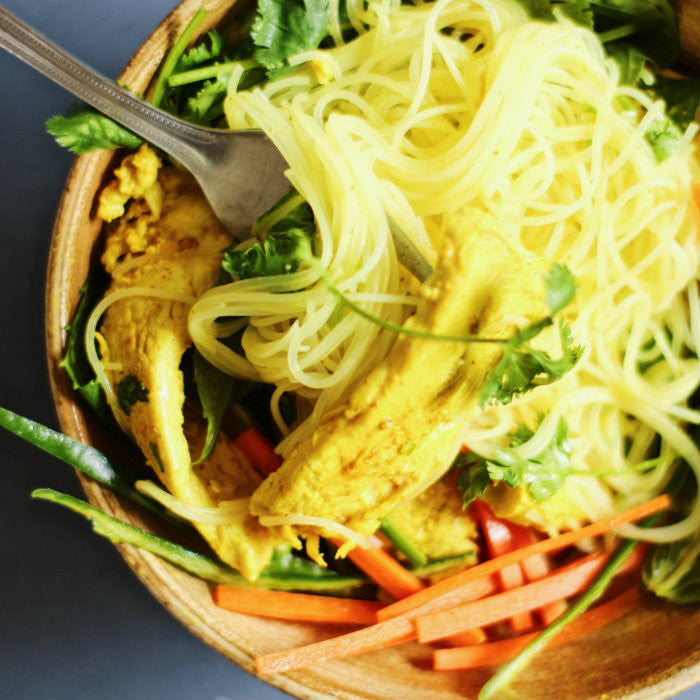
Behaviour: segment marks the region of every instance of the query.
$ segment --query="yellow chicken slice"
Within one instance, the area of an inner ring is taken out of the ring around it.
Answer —
[[[441,479],[415,497],[404,502],[391,512],[389,517],[400,533],[405,536],[412,545],[429,559],[438,559],[473,551],[476,556],[477,547],[475,541],[477,534],[476,526],[469,514],[462,509],[462,502],[453,483]]]
[[[250,509],[266,523],[266,516],[288,516],[289,523],[277,522],[288,541],[330,533],[327,529],[293,523],[298,516],[316,516],[347,526],[366,536],[375,530],[383,516],[436,480],[451,462],[461,444],[461,434],[476,405],[483,383],[503,355],[498,344],[478,344],[421,339],[399,335],[387,358],[355,388],[346,405],[325,420],[310,437],[295,448],[278,471],[267,478],[253,496]],[[531,321],[546,315],[544,300],[544,266],[498,234],[503,224],[480,212],[471,211],[453,221],[447,232],[437,268],[421,289],[422,302],[406,326],[435,334],[510,337],[517,322]]]
[[[156,288],[163,297],[134,296],[115,301],[107,310],[101,330],[106,346],[113,387],[130,374],[148,390],[147,401],[136,401],[121,418],[158,476],[174,496],[190,504],[213,507],[221,501],[250,496],[260,480],[246,460],[234,446],[223,439],[206,463],[193,470],[188,443],[183,431],[184,380],[179,367],[184,353],[191,344],[187,326],[188,300],[193,300],[213,285],[219,272],[222,250],[231,240],[215,218],[192,178],[172,168],[161,170],[159,181],[163,191],[162,210],[155,213],[143,200],[135,200],[108,239],[103,260],[114,277],[108,294],[136,288]],[[255,578],[268,562],[277,541],[250,514],[242,512],[229,525],[196,524],[201,533],[221,558],[250,578]]]

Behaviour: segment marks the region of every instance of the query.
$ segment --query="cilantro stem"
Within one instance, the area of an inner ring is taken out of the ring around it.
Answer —
[[[638,30],[637,24],[631,23],[629,24],[620,26],[603,33],[598,34],[598,38],[603,44],[632,35]]]
[[[170,75],[167,80],[168,87],[176,87],[213,78],[220,78],[231,74],[237,66],[241,66],[244,71],[260,67],[259,63],[253,59],[248,59],[244,60],[228,62],[211,65],[180,72]]]
[[[195,14],[169,52],[158,74],[152,95],[150,100],[153,105],[158,107],[164,98],[169,78],[173,72],[178,62],[204,18],[208,14],[208,10],[200,8]]]
[[[531,642],[513,659],[499,670],[483,687],[478,696],[478,700],[488,700],[501,694],[516,676],[530,663],[534,656],[544,649],[554,636],[560,633],[563,628],[584,612],[597,600],[602,596],[611,580],[637,544],[637,540],[627,540],[619,545],[598,577],[590,587],[564,614],[548,627]]]
[[[507,344],[511,339],[504,339],[486,338],[475,336],[458,336],[435,334],[428,331],[424,331],[408,328],[380,318],[371,314],[358,305],[351,301],[328,279],[327,275],[323,274],[322,278],[325,283],[331,292],[338,300],[343,305],[362,317],[386,329],[396,333],[418,338],[442,341]]]

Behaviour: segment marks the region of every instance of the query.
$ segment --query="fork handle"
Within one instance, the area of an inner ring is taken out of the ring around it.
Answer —
[[[213,147],[217,134],[215,130],[204,129],[178,119],[138,98],[131,93],[87,67],[0,6],[0,47],[2,47],[98,110],[168,153],[190,170],[200,170],[206,157],[207,146]]]

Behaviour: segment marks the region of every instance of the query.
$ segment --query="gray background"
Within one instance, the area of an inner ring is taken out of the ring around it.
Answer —
[[[276,700],[288,697],[237,668],[199,641],[159,606],[107,542],[94,535],[83,520],[48,503],[30,501],[31,489],[46,486],[81,496],[76,479],[66,467],[2,432],[0,436],[0,663],[0,697],[4,700]],[[71,106],[73,98],[0,49],[0,317],[3,323],[0,344],[0,404],[51,426],[57,426],[44,361],[43,318],[44,275],[51,228],[59,198],[72,156],[56,146],[43,130],[46,118]],[[5,7],[89,64],[113,78],[172,5],[175,0],[119,0],[113,4],[96,0],[5,0]],[[700,700],[700,690],[692,689],[678,698]]]

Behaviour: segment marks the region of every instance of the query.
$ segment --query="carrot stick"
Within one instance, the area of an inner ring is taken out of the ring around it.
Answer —
[[[435,650],[433,657],[433,666],[435,670],[466,670],[501,664],[511,659],[539,634],[537,631],[512,638],[483,644],[456,648]],[[557,646],[589,633],[610,623],[631,611],[638,606],[641,600],[641,595],[637,587],[633,587],[611,600],[585,613],[574,621],[552,640],[551,646]]]
[[[482,530],[491,558],[504,555],[517,548],[508,523],[501,519],[496,517],[488,504],[480,500],[473,502],[473,508]],[[507,590],[520,587],[525,583],[525,579],[521,564],[515,563],[503,567],[498,573],[503,590]],[[521,631],[534,628],[534,622],[529,610],[514,615],[508,619],[511,627],[514,631]]]
[[[396,617],[404,617],[411,619],[434,612],[451,608],[464,603],[484,598],[500,591],[501,588],[494,575],[468,582],[468,583],[456,590],[448,593],[433,601],[414,608]],[[377,612],[377,621],[383,621],[386,606]]]
[[[552,567],[546,554],[536,554],[522,561],[521,566],[527,582],[532,582],[545,577],[551,572]],[[509,523],[512,536],[516,548],[522,548],[536,543],[538,539],[534,531],[530,528],[515,524]],[[539,608],[537,612],[542,622],[547,626],[564,613],[568,607],[564,600],[549,603]]]
[[[283,462],[283,458],[274,451],[274,447],[266,437],[255,427],[249,427],[235,438],[234,443],[249,460],[258,471],[267,476],[277,470]]]
[[[372,651],[416,640],[415,621],[408,615],[403,615],[337,637],[303,646],[259,656],[255,660],[258,673],[263,674],[287,672],[344,657]],[[566,570],[572,566],[561,567]],[[603,557],[605,555],[592,555]],[[485,585],[481,581],[480,586]]]
[[[506,619],[519,612],[536,609],[547,603],[573,596],[585,590],[596,578],[610,557],[610,553],[597,553],[588,555],[560,568],[545,578],[512,590],[506,591],[450,609],[418,617],[415,621],[419,641],[425,643],[451,636],[464,630],[479,626],[487,626]],[[637,547],[633,556],[628,557],[617,573],[629,570],[640,562],[644,550]]]
[[[381,547],[363,549],[355,546],[347,555],[350,560],[370,578],[382,588],[398,599],[404,598],[425,588],[424,584],[410,571],[404,567]],[[333,538],[331,541],[339,547],[342,543]]]
[[[456,647],[467,647],[473,645],[480,645],[486,641],[487,636],[485,632],[482,628],[478,627],[448,637],[446,641]]]
[[[416,634],[412,620],[401,617],[360,629],[344,635],[303,646],[264,655],[256,658],[256,668],[259,674],[277,673],[290,671],[348,656],[371,651],[415,640]]]
[[[522,561],[534,555],[560,550],[577,543],[584,539],[595,537],[612,530],[626,523],[636,521],[668,508],[671,502],[669,496],[664,494],[648,502],[582,528],[542,540],[529,546],[490,560],[442,580],[423,590],[383,608],[378,614],[378,619],[385,620],[421,607],[421,614],[433,610],[442,610],[454,604],[455,599],[459,600],[461,587],[498,572],[503,566]]]
[[[214,588],[213,597],[216,605],[227,610],[272,618],[319,623],[367,625],[375,622],[377,610],[383,605],[376,601],[372,601],[258,589],[242,588],[225,585],[219,585]]]

